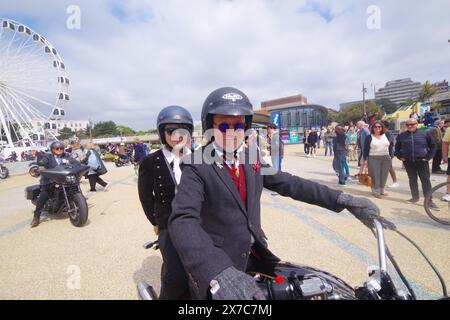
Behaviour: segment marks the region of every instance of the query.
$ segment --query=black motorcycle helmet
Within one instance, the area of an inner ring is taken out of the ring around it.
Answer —
[[[194,125],[193,124],[193,120],[191,115],[188,110],[180,106],[174,106],[169,106],[161,110],[157,118],[157,126],[158,134],[162,144],[167,144],[165,137],[164,130],[164,126],[168,124],[181,124],[186,125],[189,129],[190,134],[192,135]]]
[[[52,153],[53,153],[53,149],[56,148],[65,148],[65,146],[62,142],[58,141],[55,141],[51,143],[49,148]]]
[[[201,117],[202,121],[202,129],[204,134],[206,130],[213,128],[213,115],[217,114],[221,115],[240,116],[245,116],[245,122],[246,126],[245,130],[251,129],[253,114],[253,107],[247,96],[241,91],[235,88],[229,87],[224,87],[215,90],[207,97],[203,105]],[[211,136],[206,138],[210,140]]]

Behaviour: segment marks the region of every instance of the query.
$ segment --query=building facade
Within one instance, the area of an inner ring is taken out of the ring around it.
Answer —
[[[375,96],[376,100],[387,99],[393,102],[393,103],[400,104],[410,99],[415,100],[418,98],[422,85],[420,82],[414,82],[409,78],[391,81],[386,83],[385,87],[381,88],[376,92]]]
[[[437,82],[433,84],[432,83],[432,87],[436,89],[436,94],[440,94],[442,93],[449,92],[450,90],[449,84],[448,81],[445,80],[441,82]]]
[[[445,116],[450,117],[450,91],[446,91],[448,92],[444,92],[437,94],[433,97],[433,101],[441,104],[440,113],[440,114]]]
[[[328,110],[323,106],[315,104],[307,104],[307,98],[301,95],[300,95],[262,102],[261,105],[262,109],[270,112],[272,123],[277,124],[280,129],[280,133],[282,140],[286,143],[293,143],[293,144],[302,142],[304,129],[319,128],[328,125]]]
[[[89,126],[89,121],[85,120],[63,120],[65,119],[57,120],[46,120],[44,121],[40,119],[35,119],[32,121],[33,127],[37,128],[42,129],[61,130],[65,128],[69,128],[73,131],[77,131],[86,130]]]

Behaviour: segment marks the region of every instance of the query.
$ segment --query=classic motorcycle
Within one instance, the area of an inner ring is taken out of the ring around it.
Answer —
[[[8,168],[7,168],[3,165],[3,161],[1,159],[0,161],[0,179],[5,179],[9,176],[9,172]]]
[[[80,188],[80,180],[89,170],[89,166],[81,165],[71,165],[63,164],[51,169],[44,169],[39,172],[44,178],[48,178],[55,186],[52,190],[50,197],[43,209],[51,214],[59,215],[65,212],[67,213],[72,224],[77,227],[81,227],[84,226],[88,218],[88,206]],[[35,206],[40,192],[40,185],[34,185],[26,188],[25,193],[26,199],[31,201]]]
[[[115,164],[117,167],[121,167],[125,165],[131,165],[132,163],[131,157],[127,156],[118,156],[115,160]]]
[[[416,295],[391,254],[384,240],[383,228],[389,229],[399,234],[413,245],[421,253],[438,277],[442,287],[444,300],[449,300],[446,287],[442,277],[422,251],[413,241],[396,229],[395,225],[383,218],[374,222],[375,231],[371,230],[376,237],[378,246],[379,264],[376,268],[369,268],[369,279],[360,287],[354,288],[341,279],[325,271],[307,266],[298,265],[287,262],[280,262],[267,266],[263,272],[246,272],[254,277],[257,284],[263,292],[267,300],[416,300]],[[152,286],[144,282],[139,282],[137,286],[139,297],[143,300],[157,300],[158,296]],[[391,277],[387,271],[387,256],[406,287],[408,292],[397,289]],[[158,241],[143,244],[145,249],[158,249]]]

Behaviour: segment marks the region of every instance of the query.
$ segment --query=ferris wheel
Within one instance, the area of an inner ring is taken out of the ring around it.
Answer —
[[[68,92],[70,81],[66,74],[65,65],[54,46],[41,35],[25,25],[10,19],[0,18],[0,143],[5,146],[12,147],[21,147],[43,145],[45,140],[56,139],[58,130],[57,121],[65,115],[65,107],[69,100]]]

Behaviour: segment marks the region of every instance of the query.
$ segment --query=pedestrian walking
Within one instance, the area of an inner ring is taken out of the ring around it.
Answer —
[[[442,142],[444,131],[444,120],[437,120],[435,123],[435,127],[431,129],[431,132],[437,147],[437,149],[434,158],[433,156],[432,169],[432,173],[435,174],[446,174],[444,173],[446,172],[441,169],[442,157]]]
[[[431,190],[430,171],[429,162],[433,157],[436,151],[436,145],[430,132],[422,130],[418,130],[418,121],[410,117],[406,122],[407,131],[401,133],[398,137],[395,146],[395,156],[404,163],[408,175],[410,188],[412,197],[408,202],[413,203],[418,203],[420,199],[418,185],[418,175],[421,181],[423,193],[425,197]],[[437,207],[432,201],[430,207],[435,208]]]
[[[279,172],[283,169],[281,169],[282,162],[284,155],[284,144],[280,136],[278,128],[276,124],[270,124],[267,129],[268,135],[268,144],[270,156],[271,156],[272,164],[276,171]]]
[[[309,157],[313,156],[315,159],[316,155],[316,149],[317,145],[318,137],[317,133],[314,128],[311,128],[311,131],[308,136],[308,142],[310,150],[308,157]]]
[[[329,151],[330,156],[333,156],[333,141],[335,136],[330,128],[327,128],[324,136],[325,138],[324,142],[325,144],[325,158],[328,154]]]
[[[100,176],[106,174],[107,170],[99,154],[96,149],[96,146],[91,143],[88,146],[88,150],[84,159],[82,163],[89,165],[90,168],[87,174],[90,186],[90,193],[96,192],[96,184],[100,184],[103,188],[103,191],[107,191],[109,187],[109,184],[103,180]]]
[[[369,176],[372,178],[372,193],[374,197],[379,198],[384,195],[387,195],[384,190],[392,163],[392,157],[394,153],[393,148],[393,141],[390,141],[386,135],[386,129],[383,122],[379,121],[374,123],[371,129],[371,135],[366,138],[364,151],[363,155],[364,159],[364,164],[368,169]]]
[[[347,133],[347,142],[349,154],[349,160],[350,162],[355,161],[357,161],[357,134],[355,131],[355,127],[351,125]]]
[[[345,186],[346,182],[347,175],[345,171],[346,156],[347,152],[346,145],[346,137],[345,132],[343,127],[337,126],[335,129],[336,136],[333,142],[334,157],[333,162],[333,170],[337,173],[338,177],[338,183]]]
[[[304,131],[303,138],[304,147],[304,151],[307,157],[309,156],[310,149],[309,147],[308,138],[309,134],[309,130],[305,129]]]

